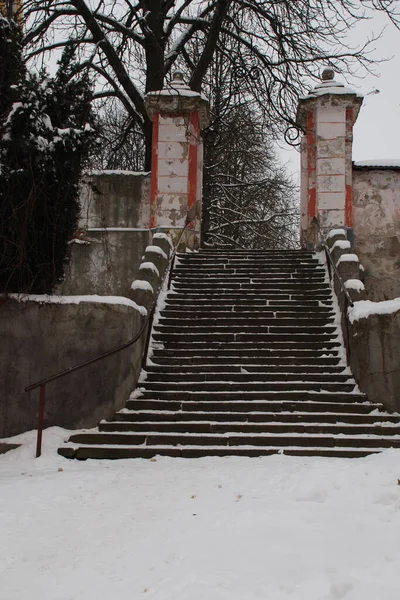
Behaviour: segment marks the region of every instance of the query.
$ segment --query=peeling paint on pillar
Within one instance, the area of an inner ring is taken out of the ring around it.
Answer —
[[[152,161],[151,181],[150,204],[150,228],[155,227],[156,219],[156,215],[157,189],[158,167],[158,145],[159,125],[159,121],[160,113],[156,112],[153,117],[152,138],[152,156],[151,163]]]
[[[346,108],[346,155],[349,155],[350,160],[346,161],[346,185],[345,208],[345,226],[351,229],[353,225],[352,206],[352,194],[353,196],[352,187],[352,154],[353,132],[353,128],[355,120],[354,115],[354,108]]]
[[[199,130],[208,125],[208,102],[199,94],[189,89],[183,82],[182,74],[177,73],[168,88],[160,91],[147,93],[145,100],[146,108],[153,121],[153,130],[151,216],[151,226],[175,227],[184,226],[187,218],[192,221],[195,232],[191,237],[191,244],[195,247],[199,246],[202,185],[202,138]]]
[[[307,114],[307,162],[308,184],[308,217],[311,219],[316,216],[316,158],[315,135],[315,120],[313,111],[308,111]]]
[[[363,98],[333,79],[334,75],[332,71],[326,69],[322,75],[322,83],[316,86],[308,96],[300,99],[297,115],[297,122],[304,132],[305,137],[301,145],[302,158],[301,201],[301,241],[304,246],[316,244],[313,218],[317,216],[322,229],[329,230],[338,226],[352,227],[352,138],[353,126]],[[307,211],[304,206],[307,197]],[[303,167],[307,164],[307,174]]]

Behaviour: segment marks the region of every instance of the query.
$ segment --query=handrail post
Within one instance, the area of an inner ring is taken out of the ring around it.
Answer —
[[[43,423],[44,418],[45,396],[45,384],[40,385],[40,396],[39,401],[38,420],[37,439],[36,454],[36,458],[41,456],[42,439]]]

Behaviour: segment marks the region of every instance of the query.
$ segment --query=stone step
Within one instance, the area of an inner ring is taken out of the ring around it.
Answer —
[[[293,433],[302,434],[328,434],[359,435],[400,436],[400,423],[387,425],[336,423],[321,423],[317,422],[309,423],[277,422],[269,423],[265,422],[252,423],[241,421],[237,422],[195,421],[179,421],[172,420],[159,422],[153,421],[146,422],[112,421],[99,423],[99,432],[135,432],[140,433],[152,431],[174,433],[205,433],[210,434],[215,433],[219,434],[240,433],[277,434]]]
[[[251,267],[249,265],[239,266],[232,266],[228,264],[218,266],[198,265],[195,269],[189,264],[180,264],[174,268],[174,277],[185,277],[190,278],[203,277],[210,278],[236,276],[241,278],[266,277],[271,277],[281,279],[287,276],[310,278],[319,277],[326,278],[326,273],[323,267],[300,265],[294,267],[288,266],[287,267],[268,265],[258,265]]]
[[[283,366],[280,364],[271,365],[257,364],[236,365],[231,364],[225,365],[224,364],[218,365],[214,364],[204,365],[183,365],[178,363],[171,365],[146,365],[145,370],[148,373],[160,374],[160,376],[169,375],[196,373],[204,374],[213,373],[237,374],[245,371],[250,374],[252,373],[259,374],[277,374],[312,373],[320,374],[329,373],[345,374],[346,366],[314,365],[307,364]]]
[[[288,280],[282,283],[274,281],[268,282],[245,281],[241,283],[237,283],[225,280],[217,282],[198,280],[194,282],[186,282],[173,279],[172,290],[184,292],[194,290],[203,293],[213,293],[217,290],[225,293],[230,292],[237,293],[244,290],[255,293],[259,291],[267,293],[271,292],[274,293],[282,292],[291,293],[309,292],[314,291],[318,294],[326,292],[331,293],[330,287],[325,282],[300,281]]]
[[[222,412],[241,413],[264,412],[268,413],[293,412],[300,412],[319,413],[325,411],[333,413],[339,412],[368,414],[372,411],[381,409],[381,405],[366,402],[361,399],[352,401],[343,401],[335,395],[329,400],[326,395],[320,394],[314,400],[300,399],[289,399],[289,393],[275,400],[261,399],[268,398],[268,394],[260,395],[259,399],[247,400],[243,399],[247,395],[225,396],[226,400],[221,400],[222,396],[197,394],[199,400],[194,400],[194,394],[187,396],[188,400],[174,400],[174,394],[163,393],[164,398],[169,397],[171,399],[140,398],[127,401],[126,408],[133,411],[140,411],[199,412],[218,413]]]
[[[297,319],[319,319],[332,321],[335,317],[335,313],[330,308],[314,307],[319,310],[312,311],[310,308],[309,311],[290,311],[287,307],[276,310],[266,306],[263,310],[257,309],[250,310],[248,309],[234,310],[235,307],[229,310],[210,310],[206,308],[202,311],[199,306],[194,310],[177,308],[168,306],[161,311],[161,316],[164,323],[166,319],[188,320],[191,319],[234,319],[273,319],[292,319],[297,321]]]
[[[220,310],[220,306],[226,307],[229,306],[236,310],[251,310],[265,307],[269,309],[287,309],[291,311],[303,311],[309,309],[319,309],[324,310],[332,308],[332,302],[329,298],[322,302],[317,300],[304,299],[301,303],[294,300],[284,300],[280,299],[276,300],[272,300],[268,298],[253,297],[249,300],[246,294],[245,298],[238,298],[236,302],[227,303],[226,299],[213,298],[212,301],[208,300],[208,302],[203,299],[194,302],[178,295],[169,293],[165,301],[167,307],[183,308],[182,310],[200,309],[205,310]]]
[[[235,391],[244,393],[248,391],[309,391],[348,392],[352,392],[355,386],[355,382],[337,382],[306,380],[301,381],[297,380],[292,382],[272,381],[252,381],[248,382],[240,381],[177,381],[173,382],[153,381],[140,382],[140,387],[144,388],[148,391],[184,391],[182,392],[198,391],[219,392],[217,391],[235,392]]]
[[[289,282],[298,283],[306,282],[315,283],[326,283],[326,274],[323,272],[319,272],[299,273],[293,272],[269,274],[256,273],[252,274],[244,272],[240,275],[232,273],[228,273],[225,271],[221,273],[213,274],[206,271],[201,273],[193,270],[187,273],[178,271],[174,272],[174,282],[185,283],[198,283],[196,282],[219,284],[223,282],[234,283],[246,283],[250,282],[259,283],[266,283],[285,284]]]
[[[336,424],[341,423],[374,425],[376,423],[400,423],[400,418],[386,413],[375,414],[355,412],[287,412],[283,411],[277,412],[263,412],[249,411],[245,412],[189,411],[174,411],[130,410],[124,409],[114,415],[117,424],[127,423],[128,424],[140,422],[169,422],[173,419],[174,424],[184,421],[196,422],[203,421],[211,422],[258,423],[271,423],[275,422],[296,423],[329,423]],[[106,422],[107,426],[114,421]]]
[[[254,316],[248,317],[239,316],[229,317],[199,317],[195,319],[189,316],[176,318],[164,315],[160,324],[155,326],[155,330],[167,332],[190,328],[194,331],[195,329],[212,328],[212,331],[224,331],[226,327],[234,331],[241,331],[243,327],[250,328],[258,329],[268,328],[270,331],[289,327],[294,330],[309,328],[311,333],[316,329],[321,330],[321,328],[330,332],[336,331],[336,328],[328,325],[333,322],[334,318],[330,317],[310,316],[306,318],[298,316],[297,318],[289,317],[258,317]]]
[[[198,253],[191,254],[179,252],[177,254],[177,258],[180,262],[186,260],[194,263],[200,261],[213,263],[217,260],[255,260],[270,260],[275,263],[283,261],[312,261],[319,265],[320,263],[317,257],[311,253],[306,253],[299,251],[275,253],[271,252],[234,252],[230,251],[224,252],[219,251],[211,253],[202,251]]]
[[[258,446],[284,446],[294,446],[311,447],[315,446],[326,447],[356,447],[360,445],[365,448],[400,448],[400,436],[393,435],[377,436],[320,434],[282,433],[268,434],[262,433],[258,434],[236,433],[221,434],[161,433],[149,431],[144,433],[121,433],[111,432],[85,433],[73,434],[68,441],[74,444],[136,445],[148,445],[152,446],[161,445],[184,445],[239,446],[243,445]]]
[[[58,453],[65,458],[82,460],[91,459],[117,459],[140,458],[152,458],[159,455],[163,456],[189,458],[197,458],[209,456],[239,456],[250,457],[269,456],[275,454],[283,454],[289,456],[351,458],[360,458],[376,453],[382,452],[385,448],[330,448],[320,447],[308,448],[291,446],[286,448],[270,447],[235,447],[231,446],[225,447],[196,446],[190,445],[184,447],[162,446],[123,447],[93,446],[74,447],[65,446],[58,449]]]
[[[365,395],[354,391],[339,390],[335,392],[324,390],[311,390],[307,388],[294,390],[285,386],[281,389],[265,389],[261,386],[252,390],[242,390],[240,385],[228,390],[217,390],[213,389],[201,390],[195,385],[194,389],[174,388],[168,385],[164,388],[149,389],[144,382],[139,383],[140,397],[129,399],[126,406],[130,409],[136,409],[135,402],[145,400],[156,400],[176,402],[226,402],[230,401],[248,403],[248,410],[252,411],[255,401],[269,402],[282,404],[282,402],[316,402],[321,404],[337,402],[341,404],[350,404],[367,402]],[[174,407],[169,410],[176,410]]]
[[[184,303],[190,303],[195,306],[198,302],[206,304],[210,303],[216,305],[220,304],[227,305],[227,304],[234,305],[241,303],[243,304],[260,303],[267,301],[272,305],[272,301],[283,302],[289,302],[293,304],[302,305],[310,297],[310,293],[302,292],[301,294],[297,292],[295,293],[279,291],[273,291],[267,292],[260,290],[256,292],[252,291],[242,294],[222,289],[218,291],[219,299],[215,300],[215,291],[209,290],[206,292],[201,293],[197,291],[186,292],[185,294],[178,294],[177,290],[174,290],[178,297],[174,300]],[[327,302],[331,302],[331,294],[328,290],[325,292],[312,293],[312,298],[319,303],[325,306]]]
[[[236,333],[184,333],[154,333],[152,337],[154,342],[158,342],[167,343],[169,347],[187,347],[191,345],[192,349],[199,348],[214,348],[218,347],[231,348],[241,348],[246,349],[246,344],[258,349],[290,348],[292,345],[293,349],[300,348],[316,349],[327,348],[336,348],[340,346],[339,342],[333,341],[331,334],[302,334],[290,333],[284,334],[262,333],[258,334],[239,331]]]
[[[276,256],[289,255],[308,256],[313,257],[314,255],[311,250],[297,249],[284,249],[286,250],[272,248],[270,249],[245,249],[237,248],[231,249],[215,247],[204,247],[194,256],[211,255],[215,255],[219,256],[224,254],[229,255],[269,255]],[[193,256],[193,253],[179,253],[179,256]]]
[[[200,373],[196,372],[184,373],[180,373],[176,371],[170,372],[154,372],[148,371],[141,374],[147,378],[139,380],[139,385],[145,382],[153,382],[164,383],[169,382],[184,383],[189,385],[193,382],[224,382],[231,383],[242,382],[246,383],[259,382],[294,382],[325,382],[341,383],[345,382],[355,384],[353,377],[347,374],[333,373],[334,374],[315,372],[308,373],[305,369],[305,371],[295,373],[275,372],[258,372],[254,371],[245,373],[241,372],[214,372]]]
[[[287,347],[263,347],[255,348],[254,344],[247,345],[245,349],[241,343],[237,347],[222,345],[225,351],[221,352],[221,345],[213,348],[206,348],[202,346],[195,348],[190,344],[183,348],[176,348],[172,349],[164,348],[160,349],[155,347],[152,348],[152,355],[157,362],[161,358],[168,360],[173,359],[181,360],[182,357],[189,360],[193,359],[222,360],[232,360],[236,362],[247,360],[259,359],[263,357],[267,359],[274,359],[290,357],[302,360],[305,358],[332,358],[335,360],[339,360],[337,348],[340,346],[334,344],[332,348],[316,348],[310,349],[307,345],[303,348],[294,348],[290,345]]]
[[[227,368],[230,364],[234,370],[238,365],[246,367],[257,364],[267,369],[270,367],[280,369],[284,369],[288,367],[292,370],[292,366],[301,369],[309,366],[310,360],[314,360],[314,364],[317,364],[319,368],[323,369],[340,364],[340,359],[336,356],[321,356],[323,353],[310,353],[307,357],[297,356],[280,356],[276,357],[266,356],[260,359],[260,356],[226,357],[215,355],[209,358],[205,356],[190,356],[182,355],[176,358],[171,351],[170,356],[165,356],[158,354],[152,356],[151,361],[155,368],[163,365],[166,369],[184,367],[190,369],[201,369],[205,367],[212,369],[218,366],[221,368]],[[146,369],[149,369],[149,362]]]
[[[318,259],[314,258],[298,256],[277,257],[259,256],[220,256],[208,257],[200,256],[188,257],[177,254],[176,265],[179,266],[186,263],[191,265],[194,269],[198,265],[206,265],[217,266],[222,264],[235,265],[239,264],[245,266],[268,265],[270,264],[276,266],[291,266],[295,267],[299,265],[316,266],[320,266]]]

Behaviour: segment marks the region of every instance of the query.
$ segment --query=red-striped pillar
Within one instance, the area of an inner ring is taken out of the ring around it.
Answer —
[[[202,145],[201,129],[208,125],[208,102],[199,94],[191,90],[184,84],[182,74],[176,73],[169,87],[160,91],[147,93],[145,101],[147,110],[153,121],[152,162],[150,204],[150,228],[181,228],[188,218],[192,223],[190,239],[188,243],[191,248],[197,248],[200,240],[201,205],[202,193]]]
[[[333,71],[326,69],[322,75],[322,82],[314,88],[307,97],[300,99],[296,121],[305,133],[301,146],[302,162],[301,193],[301,238],[303,246],[313,246],[316,240],[314,216],[318,220],[323,231],[339,227],[352,228],[352,136],[353,126],[363,99],[350,89],[335,81]]]

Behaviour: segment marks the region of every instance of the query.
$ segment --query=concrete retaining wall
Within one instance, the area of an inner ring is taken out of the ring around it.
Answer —
[[[360,167],[354,166],[353,171],[353,217],[355,250],[359,257],[365,269],[365,277],[364,281],[368,298],[374,301],[380,301],[400,297],[400,168],[384,168]]]
[[[366,393],[371,402],[381,402],[388,410],[400,412],[400,310],[390,314],[374,314],[349,324],[349,353],[350,363],[356,380],[361,390]]]
[[[125,298],[106,303],[94,301],[73,303],[67,298],[57,303],[40,303],[45,297],[38,296],[34,301],[19,301],[11,297],[0,299],[0,329],[2,333],[2,342],[0,348],[0,437],[11,436],[37,427],[38,390],[26,394],[23,389],[31,383],[97,355],[129,340],[139,328],[142,318],[132,301]],[[47,385],[47,397],[45,419],[45,426],[57,425],[68,428],[94,427],[101,418],[110,418],[115,411],[123,406],[135,386],[140,368],[144,336],[141,342],[113,356]]]
[[[93,228],[111,227],[138,228],[148,228],[150,220],[150,173],[145,172],[140,173],[125,171],[95,171],[83,178],[81,186],[81,201],[82,209],[79,224],[79,228],[84,231]]]
[[[95,232],[89,230],[85,236],[89,243],[82,244],[72,243],[71,258],[66,270],[66,281],[57,289],[58,293],[68,295],[80,294],[117,295],[128,296],[131,283],[136,277],[143,253],[151,238],[150,231],[116,231],[108,230]]]
[[[106,171],[94,173],[84,179],[81,188],[81,203],[82,207],[78,231],[71,245],[71,252],[65,281],[56,292],[67,295],[86,294],[113,295],[128,295],[131,284],[136,275],[145,248],[150,242],[149,222],[150,218],[150,180],[149,173],[137,173],[121,171]]]
[[[384,302],[365,301],[365,289],[360,277],[364,275],[364,271],[360,270],[358,256],[350,252],[350,246],[344,229],[336,229],[328,234],[326,242],[343,283],[354,305],[351,308],[336,277],[332,282],[341,314],[341,325],[347,356],[347,361],[362,392],[366,393],[370,401],[381,403],[390,411],[400,411],[400,298]]]

